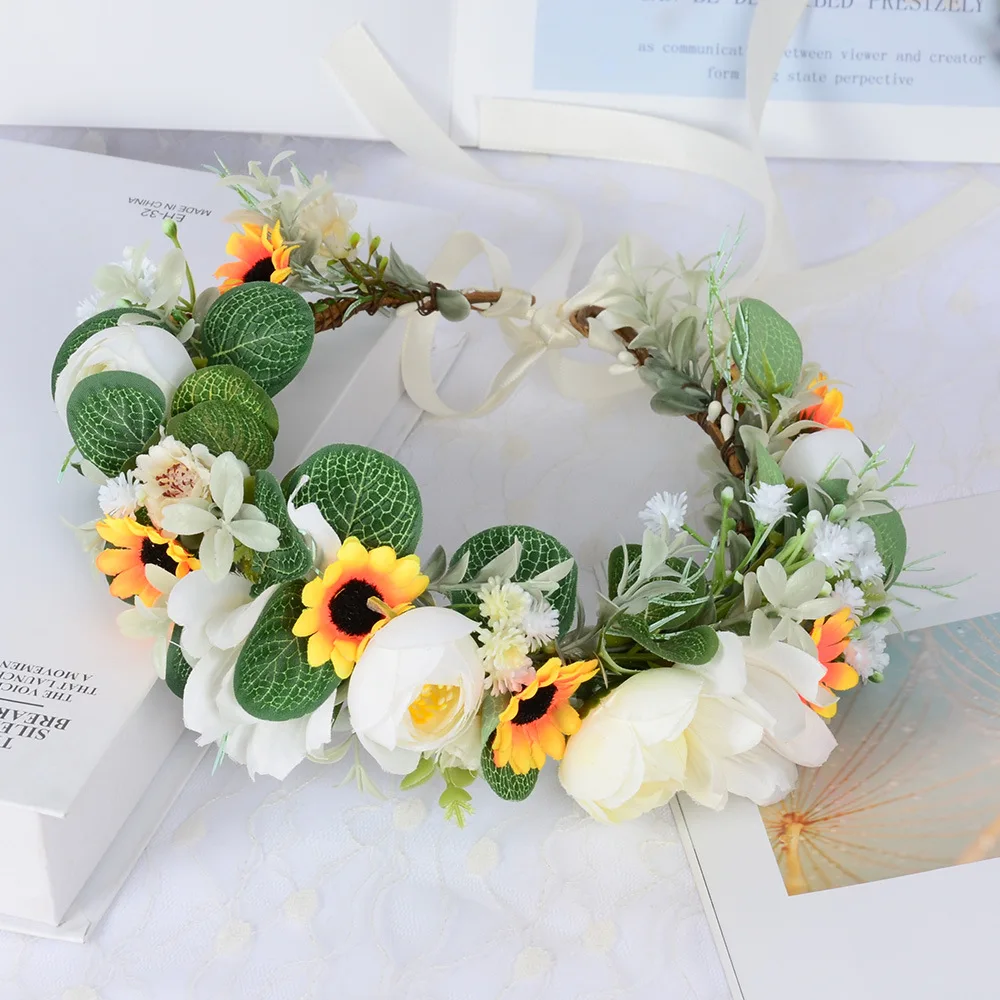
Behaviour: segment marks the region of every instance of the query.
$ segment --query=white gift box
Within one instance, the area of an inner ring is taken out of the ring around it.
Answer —
[[[239,202],[209,174],[15,143],[0,143],[0,180],[10,194],[4,222],[13,235],[0,252],[5,283],[4,360],[0,368],[0,419],[6,475],[0,505],[5,540],[0,608],[0,928],[82,941],[111,900],[203,752],[183,729],[180,702],[155,676],[148,644],[121,636],[115,618],[126,607],[108,594],[108,587],[70,528],[99,518],[95,487],[70,468],[60,482],[60,471],[72,442],[49,395],[50,371],[57,347],[76,324],[75,306],[89,291],[97,267],[121,258],[122,246],[149,243],[148,254],[156,261],[170,246],[159,230],[164,218],[178,218],[180,237],[200,288],[212,283],[211,272],[226,259],[227,216]],[[282,422],[273,469],[281,475],[307,452],[329,441],[315,439],[318,426],[334,428],[336,440],[367,442],[401,398],[397,336],[383,337],[385,318],[363,316],[348,330],[318,337],[314,355],[294,390],[275,400]],[[417,266],[425,266],[452,225],[449,216],[412,206],[360,199],[357,226],[390,233],[395,246]]]

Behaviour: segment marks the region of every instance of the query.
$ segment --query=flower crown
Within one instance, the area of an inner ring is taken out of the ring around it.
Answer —
[[[489,527],[465,541],[449,559],[440,547],[421,563],[422,500],[414,478],[395,459],[366,447],[331,443],[279,478],[269,470],[279,423],[272,400],[305,366],[315,335],[340,326],[356,313],[407,308],[457,321],[495,306],[504,290],[457,290],[438,285],[351,227],[355,206],[292,166],[290,185],[253,163],[244,177],[217,171],[244,203],[215,287],[198,294],[171,221],[163,227],[174,246],[156,267],[137,249],[98,272],[96,294],[81,304],[82,320],[56,353],[51,391],[75,444],[66,463],[96,482],[102,518],[81,529],[114,596],[130,605],[118,618],[123,632],[155,638],[157,671],[183,703],[185,725],[252,772],[285,777],[302,759],[337,761],[354,749],[354,774],[367,786],[358,745],[407,789],[440,775],[442,808],[460,824],[471,809],[470,785],[479,776],[503,799],[524,800],[549,757],[558,761],[562,787],[598,820],[623,820],[665,803],[679,790],[716,809],[734,793],[767,805],[794,787],[798,766],[820,766],[836,743],[828,725],[842,692],[882,677],[891,594],[904,567],[907,534],[886,492],[902,484],[903,471],[883,480],[881,450],[869,450],[842,415],[843,396],[816,367],[806,364],[793,326],[761,300],[730,301],[724,294],[732,247],[695,265],[643,260],[625,240],[600,263],[590,285],[553,313],[565,331],[615,355],[612,371],[636,371],[651,390],[654,412],[688,417],[708,435],[719,458],[705,535],[689,524],[686,494],[658,493],[642,509],[632,542],[611,546],[595,621],[589,624],[577,599],[577,566],[568,549],[546,532],[520,524]]]

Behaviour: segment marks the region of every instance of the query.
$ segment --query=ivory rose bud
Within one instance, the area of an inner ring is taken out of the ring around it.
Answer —
[[[814,483],[823,478],[834,479],[846,479],[856,475],[869,459],[862,441],[853,433],[845,429],[834,428],[816,431],[798,436],[789,447],[780,463],[781,470],[785,477],[804,483]]]
[[[54,397],[59,416],[65,421],[67,402],[77,384],[89,375],[107,371],[130,371],[151,379],[164,393],[168,406],[175,390],[182,380],[195,370],[188,352],[172,333],[158,326],[127,323],[97,331],[72,353],[56,381]]]
[[[485,671],[479,648],[471,634],[477,627],[474,621],[450,609],[438,607],[419,607],[395,617],[373,634],[352,672],[348,689],[347,705],[353,730],[360,741],[383,769],[399,775],[411,772],[423,754],[451,753],[465,757],[459,750],[476,720],[484,689]]]

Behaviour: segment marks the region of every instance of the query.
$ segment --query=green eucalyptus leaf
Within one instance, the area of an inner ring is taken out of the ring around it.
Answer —
[[[885,567],[885,585],[889,588],[896,580],[905,564],[907,545],[907,536],[904,523],[899,513],[894,509],[887,509],[885,513],[880,513],[860,519],[870,526],[875,535],[876,547]]]
[[[608,635],[629,638],[665,661],[697,665],[709,662],[718,650],[719,642],[716,632],[705,625],[664,635],[653,635],[644,616],[619,613],[607,628]]]
[[[791,390],[797,385],[801,373],[803,358],[801,341],[791,324],[769,305],[757,299],[744,299],[738,307],[732,354],[743,375],[752,387],[766,398]]]
[[[278,548],[269,552],[251,551],[251,568],[257,580],[250,592],[255,596],[272,584],[293,579],[301,580],[312,566],[312,555],[302,536],[289,517],[286,501],[279,484],[273,474],[261,469],[255,476],[254,504],[262,511],[268,521],[278,527],[280,532]]]
[[[216,456],[229,451],[246,463],[252,473],[271,464],[274,453],[274,444],[270,431],[253,411],[236,402],[219,399],[208,399],[171,418],[166,427],[166,432],[189,446],[200,443]]]
[[[307,657],[307,639],[293,636],[292,629],[302,610],[300,581],[289,581],[277,587],[247,638],[236,664],[234,679],[235,697],[243,709],[256,718],[269,721],[285,721],[302,717],[312,712],[324,703],[341,681],[330,665],[310,668]]]
[[[572,557],[571,553],[554,537],[533,527],[522,525],[502,525],[487,529],[471,537],[456,550],[451,563],[453,567],[467,552],[469,557],[467,576],[471,580],[487,565],[511,547],[518,540],[521,545],[521,556],[513,581],[521,583],[529,581],[540,573]],[[576,564],[546,599],[559,613],[559,635],[565,634],[571,627],[576,607],[578,570]],[[478,605],[479,601],[473,590],[453,591],[452,600],[455,605]]]
[[[306,364],[315,336],[315,323],[311,307],[301,295],[281,285],[265,282],[253,282],[229,289],[208,310],[200,331],[202,347],[210,365],[234,365],[244,370],[269,396],[273,396],[290,383]]]
[[[398,285],[409,290],[418,291],[429,291],[430,287],[427,278],[414,268],[404,262],[394,248],[390,245],[388,260],[384,277],[386,282]]]
[[[198,404],[210,400],[220,400],[224,402],[235,402],[256,416],[268,430],[272,438],[277,437],[279,426],[278,415],[272,400],[264,390],[254,382],[244,370],[233,365],[219,364],[200,369],[185,378],[178,387],[171,402],[171,416],[175,416],[192,408]]]
[[[757,471],[757,479],[759,483],[775,485],[783,485],[785,480],[779,465],[763,445],[758,444],[756,453]]]
[[[148,317],[156,322],[151,324],[170,331],[169,326],[162,322],[158,314],[142,308],[129,306],[108,309],[89,317],[72,330],[58,350],[51,370],[51,392],[54,398],[57,378],[65,367],[73,353],[95,333],[116,326],[120,317],[126,314],[137,314]]]
[[[74,442],[82,455],[108,476],[115,476],[131,465],[137,456],[143,452],[163,421],[166,413],[166,400],[160,388],[148,378],[129,371],[106,371],[87,376],[76,385],[67,403],[67,423]]]
[[[410,473],[396,460],[373,449],[357,445],[337,444],[320,449],[298,467],[294,478],[286,477],[285,488],[289,491],[297,486],[302,476],[308,476],[308,481],[297,494],[295,503],[300,506],[314,501],[326,519],[342,539],[354,535],[368,548],[384,545],[393,547],[399,555],[413,553],[419,540],[422,527],[422,506],[419,491]]]
[[[165,681],[168,687],[177,697],[182,698],[187,681],[191,671],[191,667],[181,650],[180,644],[182,632],[182,626],[174,625],[170,637],[166,657],[166,664]]]
[[[524,775],[518,775],[507,765],[498,769],[493,761],[492,739],[488,739],[481,753],[481,772],[484,779],[498,797],[507,801],[522,801],[530,795],[538,781],[539,771],[534,768]]]

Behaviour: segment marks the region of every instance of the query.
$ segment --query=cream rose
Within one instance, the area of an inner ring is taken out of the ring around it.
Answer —
[[[616,822],[629,819],[667,803],[681,789],[705,806],[721,809],[729,796],[725,761],[754,749],[764,736],[763,727],[740,711],[732,702],[731,695],[741,690],[746,680],[737,663],[721,657],[700,672],[680,666],[649,669],[633,676],[609,694],[584,719],[580,730],[569,739],[558,777],[565,790],[597,820]]]
[[[856,475],[869,459],[861,439],[847,429],[831,428],[798,436],[789,447],[780,463],[781,470],[785,477],[804,483],[814,483],[823,478],[849,478]]]
[[[90,375],[106,371],[130,371],[149,378],[164,392],[168,406],[175,390],[182,380],[195,370],[188,352],[172,333],[155,325],[127,323],[97,331],[72,353],[56,381],[54,397],[59,416],[65,421],[67,402],[77,384]]]
[[[398,775],[411,772],[423,754],[449,753],[462,758],[469,728],[477,725],[476,718],[484,691],[485,671],[479,648],[471,635],[477,623],[454,611],[438,607],[419,607],[395,617],[373,635],[355,667],[348,686],[347,704],[351,725],[357,737],[384,770]]]

